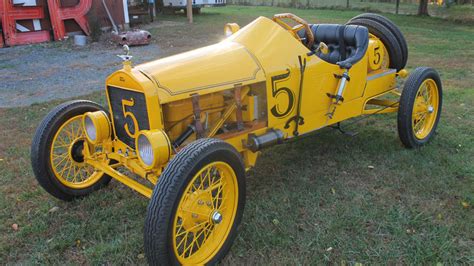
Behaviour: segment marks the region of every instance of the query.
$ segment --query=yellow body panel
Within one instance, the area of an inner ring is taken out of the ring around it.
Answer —
[[[344,70],[313,55],[308,55],[309,49],[290,32],[268,18],[260,17],[219,43],[192,51],[132,67],[130,61],[125,61],[123,69],[116,72],[108,78],[106,84],[124,90],[144,93],[149,125],[135,125],[137,130],[164,130],[172,143],[196,120],[195,106],[191,100],[198,94],[199,120],[205,129],[204,135],[222,139],[236,148],[241,154],[247,169],[255,165],[259,152],[251,152],[246,145],[249,134],[262,135],[270,129],[282,131],[285,139],[295,137],[295,123],[287,122],[298,113],[298,102],[301,97],[300,115],[305,119],[298,129],[299,136],[350,118],[366,114],[397,111],[398,106],[387,106],[388,102],[377,98],[396,89],[396,70],[386,69],[386,49],[375,36],[370,35],[369,47],[364,57],[349,70],[350,79],[344,92],[344,101],[336,103],[326,95],[336,93]],[[146,169],[139,161],[133,148],[117,138],[103,144],[109,157],[133,172],[155,184],[167,163],[153,169]],[[85,160],[95,167],[149,197],[151,190],[91,156]],[[301,96],[300,91],[301,74],[299,56],[306,64]],[[136,121],[135,114],[123,106],[121,112],[132,121]],[[133,108],[136,99],[124,97],[121,103]],[[379,109],[366,110],[368,104],[386,107]],[[115,136],[118,128],[128,125],[116,125],[112,122]],[[195,133],[183,145],[197,139]],[[239,122],[239,111],[241,119],[241,130],[235,127]],[[378,57],[384,58],[383,63],[377,62]],[[178,151],[181,147],[173,150],[171,157]]]
[[[162,104],[178,100],[189,98],[189,95],[194,93],[203,94],[231,88],[237,83],[245,85],[261,81],[265,79],[262,68],[259,63],[247,49],[243,45],[233,42],[225,41],[217,44],[152,62],[137,66],[136,69],[153,79],[158,88],[160,103]]]

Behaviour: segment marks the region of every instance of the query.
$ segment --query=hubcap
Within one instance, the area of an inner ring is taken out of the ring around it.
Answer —
[[[84,150],[84,140],[80,139],[79,139],[72,144],[70,150],[70,155],[73,161],[74,161],[77,163],[83,163],[84,161],[83,148]]]
[[[215,224],[219,224],[221,223],[223,218],[220,212],[216,211],[212,214],[212,222]]]
[[[435,112],[434,111],[434,108],[431,106],[428,107],[428,112],[431,113]]]

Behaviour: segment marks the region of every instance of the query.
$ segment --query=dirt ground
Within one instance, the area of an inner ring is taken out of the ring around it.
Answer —
[[[120,67],[121,61],[116,55],[121,54],[122,50],[120,46],[105,45],[101,43],[90,44],[85,47],[74,47],[70,41],[63,43],[53,43],[41,45],[23,46],[12,47],[0,49],[0,96],[0,107],[6,107],[25,106],[37,103],[89,94],[94,91],[102,90],[104,82],[107,76]],[[135,62],[144,62],[160,56],[162,52],[158,44],[154,43],[147,46],[132,47],[132,51]]]
[[[83,47],[75,46],[72,39],[62,42],[55,42],[36,45],[9,47],[0,49],[0,108],[27,106],[36,103],[48,102],[54,99],[65,99],[89,94],[95,91],[102,91],[106,77],[121,67],[121,60],[117,55],[124,53],[121,46],[110,42],[107,34],[104,34],[99,42],[89,43]],[[192,42],[184,36],[173,34],[183,27],[184,22],[180,22],[161,20],[141,27],[152,32],[153,39],[151,45],[131,47],[132,60],[134,65],[142,63],[202,46],[217,41],[206,37],[200,38],[193,38]]]

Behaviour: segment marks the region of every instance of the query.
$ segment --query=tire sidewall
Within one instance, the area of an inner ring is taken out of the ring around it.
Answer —
[[[390,68],[393,68],[399,70],[403,69],[406,62],[402,62],[404,61],[402,49],[396,37],[389,28],[388,28],[381,23],[377,21],[364,18],[358,18],[348,22],[347,25],[356,25],[363,26],[369,29],[369,33],[374,35],[381,40],[388,53],[390,61]]]
[[[399,43],[402,52],[403,58],[401,67],[404,68],[406,65],[408,58],[408,48],[406,40],[403,34],[398,26],[389,19],[381,15],[373,13],[365,13],[357,16],[351,19],[349,22],[355,21],[359,19],[366,19],[375,21],[381,24],[387,28],[395,37]]]
[[[62,199],[69,200],[78,197],[84,196],[98,189],[106,184],[110,181],[110,177],[104,174],[100,178],[98,181],[89,187],[80,189],[76,189],[70,188],[61,183],[56,177],[52,168],[50,159],[51,147],[54,137],[62,125],[70,119],[76,116],[81,115],[87,112],[101,111],[107,111],[99,105],[95,103],[87,101],[72,101],[58,106],[50,112],[42,122],[38,128],[32,145],[32,162],[35,174],[38,179],[46,179],[53,187],[48,189],[57,189],[63,197]],[[44,180],[42,181],[38,180],[44,188]]]
[[[159,261],[147,261],[152,265],[156,265],[159,263],[177,265],[181,265],[174,253],[173,238],[173,226],[177,209],[180,201],[189,183],[200,170],[207,165],[214,162],[223,162],[231,166],[237,178],[238,192],[238,201],[234,221],[230,231],[219,251],[215,255],[206,265],[213,265],[219,262],[228,252],[237,234],[238,227],[241,221],[245,204],[245,169],[242,160],[240,156],[231,145],[221,141],[218,143],[201,152],[193,162],[184,166],[189,168],[179,174],[171,177],[179,184],[173,190],[167,189],[166,193],[175,195],[170,208],[164,208],[162,212],[158,214],[166,224],[161,224],[162,228],[166,228],[166,233],[160,233],[159,239],[153,239],[153,241],[166,241],[167,252],[163,252],[163,256],[160,257]],[[152,200],[161,200],[153,192]],[[147,212],[156,211],[149,209]],[[147,221],[148,219],[149,213],[147,213]],[[161,185],[159,181],[157,186]],[[158,204],[163,203],[165,202],[158,202]],[[157,226],[153,224],[149,226]],[[151,249],[149,252],[153,252]]]
[[[234,222],[227,238],[221,248],[216,254],[214,258],[207,265],[214,265],[227,253],[237,233],[237,228],[240,223],[242,215],[243,208],[239,208],[244,205],[245,197],[245,189],[241,189],[246,186],[241,182],[245,182],[244,171],[240,173],[239,169],[243,168],[237,158],[232,158],[232,154],[229,152],[224,153],[218,152],[214,152],[207,155],[194,166],[187,176],[184,183],[181,187],[176,201],[173,207],[173,211],[171,217],[171,222],[168,228],[168,237],[170,252],[170,257],[172,260],[174,265],[180,265],[174,253],[172,234],[173,224],[177,208],[187,186],[192,179],[202,168],[211,163],[216,162],[224,162],[230,165],[235,173],[237,178],[238,192],[238,202]]]

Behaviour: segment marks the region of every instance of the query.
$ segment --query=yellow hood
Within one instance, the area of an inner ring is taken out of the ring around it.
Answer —
[[[235,83],[244,85],[266,80],[262,67],[256,58],[242,45],[238,43],[229,41],[224,41],[213,45],[209,46],[173,56],[151,62],[136,66],[135,68],[154,81],[158,88],[160,103],[165,103],[186,98],[195,93],[203,94],[223,90],[234,87]]]
[[[187,98],[193,93],[205,94],[232,88],[237,84],[246,85],[266,80],[266,74],[298,67],[298,55],[306,54],[309,50],[298,40],[276,23],[266,17],[260,17],[220,43],[144,64],[136,66],[134,69],[139,71],[153,81],[158,89],[160,104]]]

